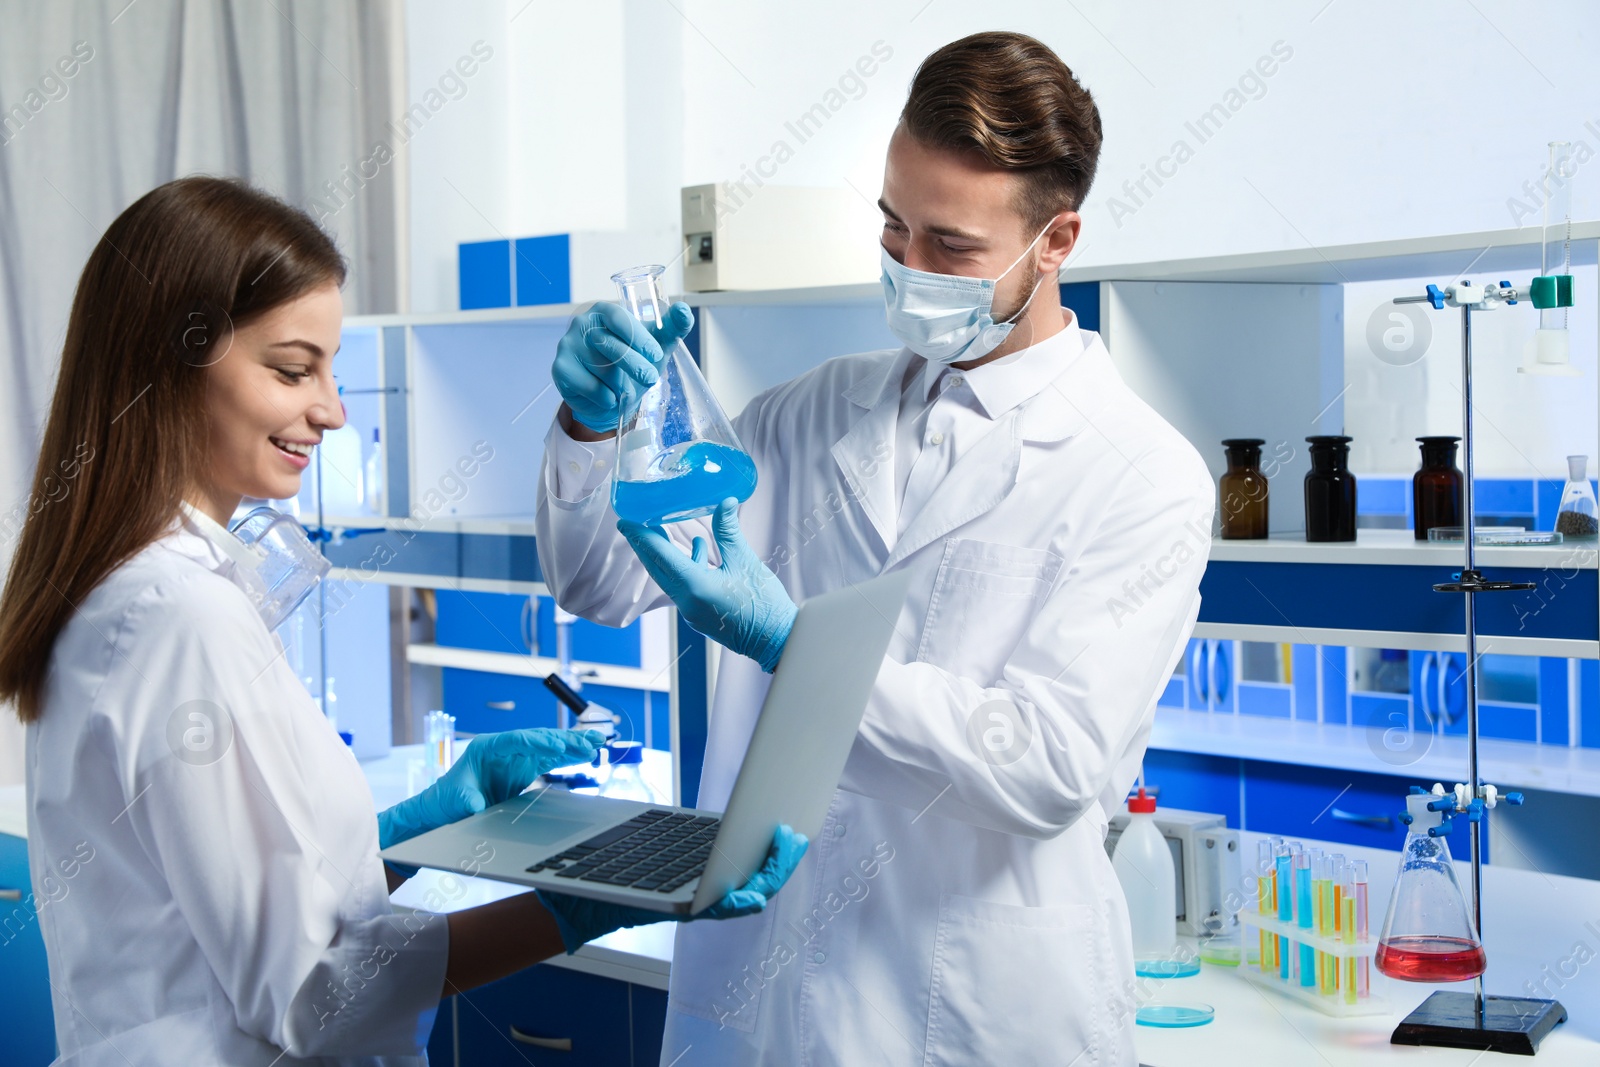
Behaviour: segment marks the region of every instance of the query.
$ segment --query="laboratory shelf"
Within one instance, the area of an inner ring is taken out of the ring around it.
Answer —
[[[1386,750],[1382,731],[1357,726],[1159,707],[1148,746],[1152,749],[1398,776],[1448,784],[1463,780],[1467,772],[1467,742],[1464,736],[1429,734],[1426,750],[1418,755]],[[1586,796],[1600,796],[1600,750],[1485,739],[1480,741],[1481,778],[1502,788],[1540,789]]]
[[[543,678],[558,670],[558,661],[553,658],[443,646],[429,643],[415,643],[407,646],[407,658],[410,663],[443,667],[460,668],[488,673]],[[671,670],[628,667],[611,664],[573,661],[572,670],[588,684],[666,693],[670,690]]]
[[[1309,644],[1380,644],[1358,634],[1371,631],[1414,636],[1386,646],[1457,651],[1465,628],[1462,595],[1435,592],[1433,585],[1453,580],[1463,567],[1464,546],[1419,542],[1407,530],[1361,530],[1355,543],[1308,543],[1295,534],[1250,541],[1213,540],[1209,563],[1201,582],[1200,636],[1246,637]],[[1576,542],[1554,546],[1480,547],[1477,563],[1490,579],[1533,583],[1534,588],[1481,595],[1476,598],[1477,628],[1485,643],[1499,652],[1593,658],[1600,647],[1600,574],[1596,570],[1596,545]]]
[[[447,579],[481,579],[535,584],[544,582],[532,533],[486,533],[436,528],[416,529],[402,522],[373,533],[323,543],[325,556],[351,579],[417,586],[451,587]],[[451,520],[477,524],[486,520]]]
[[[589,303],[565,303],[518,307],[457,310],[429,313],[396,313],[348,316],[342,321],[345,329],[497,323],[570,318]]]
[[[1466,639],[1462,633],[1435,633],[1373,629],[1291,625],[1249,624],[1201,621],[1196,624],[1192,636],[1197,639],[1233,640],[1284,644],[1398,649],[1431,652],[1466,652]],[[1591,640],[1484,635],[1479,633],[1477,645],[1479,654],[1491,654],[1600,660],[1600,641]]]
[[[314,528],[318,526],[330,531],[383,529],[422,532],[534,536],[536,518],[531,514],[513,514],[470,517],[438,516],[427,518],[362,515],[324,515],[319,522],[315,513],[300,515],[301,524]]]
[[[1360,529],[1354,542],[1307,542],[1302,531],[1277,533],[1265,539],[1227,540],[1212,538],[1209,559],[1214,562],[1257,562],[1394,566],[1430,566],[1459,569],[1464,563],[1464,544],[1418,541],[1410,529]],[[1504,546],[1477,546],[1475,556],[1478,568],[1540,568],[1565,572],[1573,570],[1600,571],[1600,543],[1572,541],[1554,545]]]
[[[1452,279],[1465,274],[1472,279],[1495,280],[1508,274],[1537,273],[1540,267],[1542,231],[1537,225],[1519,228],[1186,259],[1120,264],[1091,264],[1067,268],[1059,278],[1064,283],[1085,281],[1252,282],[1315,284],[1340,284],[1364,281],[1423,278]],[[1573,265],[1596,264],[1596,238],[1600,238],[1600,221],[1573,221],[1571,229]]]

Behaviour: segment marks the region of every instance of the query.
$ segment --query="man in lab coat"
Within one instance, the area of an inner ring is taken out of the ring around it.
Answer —
[[[564,609],[615,626],[673,599],[690,623],[736,652],[721,656],[698,806],[724,808],[797,601],[892,570],[911,570],[913,583],[825,825],[801,869],[761,916],[682,928],[676,944],[663,1063],[770,1064],[1133,1064],[1133,973],[1126,905],[1103,847],[1108,815],[1121,808],[1149,738],[1155,701],[1195,623],[1215,495],[1196,450],[1122,383],[1101,340],[1061,307],[1055,276],[1077,241],[1102,134],[1092,97],[1047,47],[1023,35],[984,33],[950,44],[920,67],[889,149],[882,195],[885,309],[905,348],[840,357],[754,398],[734,422],[761,475],[743,509],[655,532],[616,520],[607,488],[617,414],[653,380],[660,353],[691,321],[681,306],[648,338],[614,306],[598,305],[573,323],[554,371],[566,402],[548,436],[538,498],[538,547],[547,582]],[[715,539],[717,565],[682,551],[695,534]]]

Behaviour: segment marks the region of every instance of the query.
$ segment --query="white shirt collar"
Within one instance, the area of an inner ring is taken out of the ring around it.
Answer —
[[[234,562],[203,529],[199,521],[186,509],[182,509],[156,543],[198,563],[207,569],[232,579]],[[215,522],[202,515],[202,519],[214,526]]]
[[[998,419],[1017,406],[1037,395],[1050,385],[1083,350],[1083,337],[1071,309],[1063,309],[1064,328],[1050,338],[993,362],[966,371],[924,359],[920,389],[926,402],[932,400],[945,375],[962,377],[990,420]]]

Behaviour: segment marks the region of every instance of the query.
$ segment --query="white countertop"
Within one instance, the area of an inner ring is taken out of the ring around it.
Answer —
[[[1339,1019],[1243,980],[1235,969],[1204,966],[1197,977],[1145,982],[1142,999],[1176,1003],[1201,1001],[1217,1009],[1214,1023],[1185,1031],[1138,1028],[1139,1059],[1150,1067],[1236,1067],[1242,1052],[1263,1063],[1366,1067],[1375,1061],[1466,1066],[1496,1062],[1496,1056],[1453,1050],[1391,1046],[1387,1041],[1395,1025],[1434,988],[1452,988],[1397,983],[1375,976],[1391,1003],[1390,1015]],[[1543,983],[1567,1007],[1570,1016],[1541,1047],[1539,1064],[1592,1066],[1600,1061],[1600,882],[1490,866],[1485,869],[1485,945],[1489,960],[1487,987],[1491,994],[1531,996],[1524,983]],[[673,924],[665,923],[613,933],[549,964],[665,990],[672,954]],[[458,910],[524,891],[518,886],[424,871],[393,895],[397,906],[416,907],[431,888],[451,901],[445,910]],[[421,749],[416,745],[363,764],[380,809],[402,798],[407,764]],[[1399,859],[1397,852],[1337,845],[1325,846],[1370,863],[1374,931],[1379,930]],[[25,799],[22,786],[0,787],[0,833],[25,835]],[[1241,852],[1249,863],[1262,834],[1244,833]],[[1465,863],[1456,864],[1464,885],[1468,877]]]
[[[1429,746],[1421,753],[1397,753],[1383,748],[1382,732],[1365,727],[1226,712],[1210,712],[1158,707],[1149,746],[1157,749],[1394,775],[1401,774],[1422,781],[1458,781],[1467,765],[1467,739],[1461,736],[1425,734]],[[1600,749],[1493,739],[1479,739],[1481,778],[1504,789],[1521,788],[1538,789],[1600,797]]]
[[[1389,1037],[1396,1025],[1435,989],[1472,990],[1472,984],[1434,985],[1395,982],[1374,974],[1378,989],[1390,1000],[1391,1014],[1340,1019],[1244,980],[1235,969],[1203,965],[1200,975],[1185,979],[1147,980],[1148,1000],[1172,1003],[1205,1002],[1216,1009],[1212,1024],[1184,1030],[1138,1029],[1140,1061],[1150,1067],[1236,1067],[1243,1051],[1253,1062],[1278,1065],[1313,1064],[1325,1067],[1379,1063],[1426,1063],[1464,1067],[1529,1061],[1495,1054],[1390,1045]],[[1484,871],[1485,948],[1489,961],[1485,991],[1506,996],[1555,996],[1568,1010],[1569,1018],[1546,1039],[1535,1062],[1544,1065],[1600,1064],[1600,910],[1600,882],[1489,866]],[[1398,864],[1398,852],[1339,845],[1323,846],[1369,862],[1374,934],[1380,929]],[[1243,833],[1240,844],[1248,865],[1263,834]],[[1524,982],[1548,982],[1549,993],[1527,991]],[[1587,966],[1572,962],[1578,943],[1585,945]],[[1457,871],[1464,887],[1469,877],[1467,864],[1457,861]]]

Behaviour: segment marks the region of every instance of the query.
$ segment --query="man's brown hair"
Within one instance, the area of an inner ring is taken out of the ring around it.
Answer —
[[[1093,182],[1103,137],[1100,117],[1091,94],[1052,50],[1031,36],[1007,32],[984,32],[965,37],[935,51],[920,64],[900,119],[906,130],[925,146],[975,154],[995,167],[1020,172],[1022,201],[1017,207],[1030,227],[1042,227],[1054,214],[1080,208]]]

